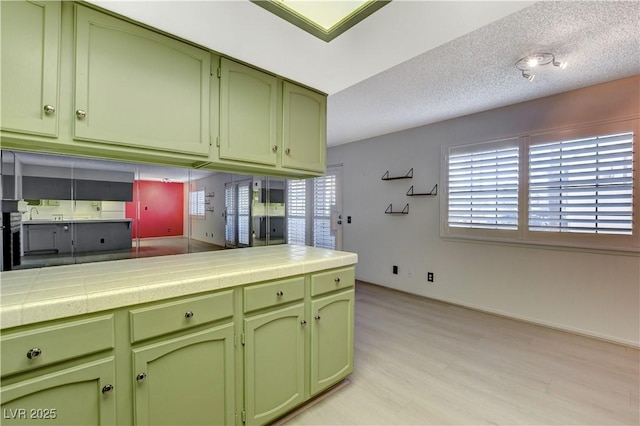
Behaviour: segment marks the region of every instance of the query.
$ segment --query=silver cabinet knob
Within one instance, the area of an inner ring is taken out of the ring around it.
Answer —
[[[86,116],[86,111],[79,109],[76,111],[76,115],[78,119],[84,119]]]
[[[136,377],[136,381],[139,383],[145,380],[147,376],[146,373],[138,373]]]
[[[321,318],[319,314],[314,317],[316,320],[320,320]]]
[[[55,113],[55,107],[51,105],[44,105],[43,109],[46,115],[51,115]]]
[[[300,322],[303,327],[306,326],[307,322],[306,320],[303,320]]]
[[[272,148],[272,150],[274,153],[278,151],[278,146],[276,145],[275,144]]]
[[[194,315],[195,314],[191,311],[187,311],[185,314],[185,318],[187,319],[191,319]]]
[[[70,230],[69,229],[69,228],[66,224],[64,227],[63,225],[63,230],[66,231]]]
[[[103,395],[104,394],[108,394],[114,390],[114,386],[110,384],[108,384],[104,386],[101,391]]]
[[[37,358],[42,354],[42,350],[38,348],[33,348],[28,351],[26,355],[28,359],[33,359]]]
[[[279,297],[282,297],[284,295],[283,291],[279,291],[276,293],[277,297],[281,298]]]
[[[285,150],[285,154],[288,155],[290,155],[291,151],[290,148],[286,148]]]
[[[334,280],[336,284],[339,284],[340,282],[340,277],[336,277]]]

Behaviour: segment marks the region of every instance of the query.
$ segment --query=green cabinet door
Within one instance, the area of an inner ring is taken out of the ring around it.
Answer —
[[[61,3],[56,1],[1,1],[1,89],[2,87],[0,125],[3,130],[49,136],[58,136],[58,90],[60,43]]]
[[[276,165],[278,155],[277,130],[277,94],[278,83],[277,78],[241,64],[222,58],[221,62],[220,83],[220,128],[219,155],[220,159],[232,160],[269,165]]]
[[[354,291],[350,290],[312,301],[312,311],[313,317],[311,327],[311,358],[310,362],[311,374],[311,396],[339,382],[353,371],[354,329]]]
[[[315,171],[324,173],[326,165],[326,96],[288,82],[283,82],[283,138],[282,167]]]
[[[57,372],[37,377],[2,387],[0,394],[3,415],[2,425],[40,424],[69,426],[74,425],[84,426],[95,425],[116,425],[115,376],[115,362],[113,356],[105,359],[84,364]]]
[[[246,425],[264,424],[287,412],[303,401],[304,397],[304,340],[305,328],[303,303],[292,306],[249,317],[244,319],[245,341],[245,397]]]
[[[136,425],[231,425],[235,423],[234,350],[234,336],[233,323],[153,344],[133,350],[135,418]]]
[[[206,51],[85,7],[76,4],[76,30],[74,138],[79,140],[166,151],[208,156],[210,144],[209,127],[209,90],[211,66],[211,54]]]

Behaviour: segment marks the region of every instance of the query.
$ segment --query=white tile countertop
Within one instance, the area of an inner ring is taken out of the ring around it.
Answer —
[[[4,329],[38,322],[84,314],[203,292],[356,264],[358,254],[304,246],[286,245],[271,246],[112,261],[0,272],[0,328]]]

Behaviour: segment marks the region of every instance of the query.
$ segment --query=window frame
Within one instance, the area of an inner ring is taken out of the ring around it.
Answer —
[[[441,185],[444,196],[440,206],[441,237],[447,239],[471,240],[522,244],[577,249],[616,251],[640,253],[640,143],[638,139],[640,127],[640,118],[631,118],[602,123],[548,130],[514,137],[480,142],[455,145],[443,145],[441,151]],[[633,148],[632,227],[632,235],[623,235],[600,233],[590,233],[539,231],[529,230],[529,146],[552,142],[610,135],[627,132],[633,132]],[[467,149],[471,152],[478,151],[514,140],[518,140],[519,150],[518,219],[518,229],[513,231],[471,228],[458,228],[449,226],[449,159],[451,154]]]
[[[189,217],[191,218],[204,219],[206,215],[206,203],[205,201],[206,197],[206,193],[204,188],[189,191]],[[196,196],[195,202],[192,201],[192,196]],[[192,207],[195,203],[195,214]],[[199,195],[202,194],[202,197]]]

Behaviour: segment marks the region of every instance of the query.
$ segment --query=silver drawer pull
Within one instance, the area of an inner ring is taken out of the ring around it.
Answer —
[[[76,115],[78,119],[84,119],[86,116],[86,111],[79,109],[76,111]]]
[[[185,318],[187,319],[191,319],[195,314],[191,311],[187,311],[185,314]]]
[[[33,359],[37,358],[42,354],[42,350],[38,348],[33,348],[28,351],[26,355],[28,359]]]
[[[277,297],[281,298],[279,297],[283,297],[284,294],[283,291],[279,291],[276,293]]]
[[[101,392],[106,395],[114,390],[114,386],[110,384],[106,384],[102,389]]]
[[[306,320],[303,320],[300,322],[303,327],[306,326],[307,322]]]
[[[277,145],[273,145],[272,150],[275,154],[278,150],[278,146]]]
[[[314,317],[316,320],[320,320],[321,318],[319,314]]]
[[[339,284],[340,282],[340,277],[336,277],[334,280],[336,284]]]
[[[147,376],[146,373],[138,373],[136,377],[136,381],[139,383],[145,380]]]
[[[55,113],[55,107],[51,105],[44,105],[43,109],[46,115],[51,115]]]

